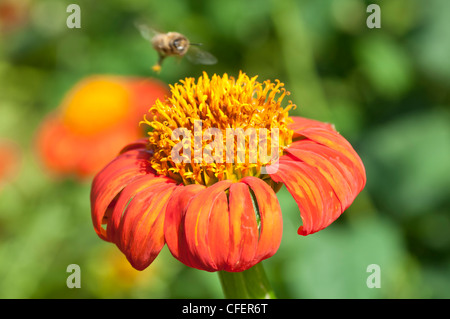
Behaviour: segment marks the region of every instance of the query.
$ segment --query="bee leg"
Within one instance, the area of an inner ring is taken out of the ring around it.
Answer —
[[[164,56],[160,54],[159,53],[159,57],[158,61],[152,68],[153,71],[159,74],[161,70],[161,65],[165,57],[166,56]]]

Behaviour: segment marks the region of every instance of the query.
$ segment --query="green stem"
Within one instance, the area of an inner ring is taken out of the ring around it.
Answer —
[[[218,272],[225,298],[230,299],[276,299],[275,295],[266,276],[262,263],[260,262],[248,270],[241,272],[230,272],[222,271]]]

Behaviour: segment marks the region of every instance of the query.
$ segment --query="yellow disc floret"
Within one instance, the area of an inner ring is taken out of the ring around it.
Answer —
[[[170,87],[172,95],[163,101],[157,100],[141,123],[149,125],[149,147],[153,152],[151,164],[158,174],[165,175],[185,184],[202,184],[208,186],[225,179],[236,181],[246,176],[260,177],[264,174],[262,168],[273,162],[292,141],[292,130],[287,128],[291,121],[288,117],[288,111],[295,106],[290,100],[286,107],[281,107],[282,99],[290,93],[283,88],[284,84],[277,80],[273,82],[269,81],[257,82],[257,76],[250,78],[241,71],[237,79],[225,74],[221,77],[213,74],[211,80],[205,72],[196,82],[194,78],[187,78]],[[174,150],[184,159],[174,158]]]

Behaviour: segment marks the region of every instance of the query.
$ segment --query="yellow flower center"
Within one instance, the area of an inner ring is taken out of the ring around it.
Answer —
[[[283,151],[292,141],[293,132],[287,126],[292,121],[288,117],[288,111],[295,106],[291,101],[283,108],[281,104],[284,97],[289,94],[278,80],[274,83],[267,80],[262,83],[256,81],[257,76],[251,78],[241,72],[236,80],[226,74],[222,77],[215,75],[210,79],[205,72],[196,82],[194,78],[187,78],[170,87],[172,95],[163,101],[159,100],[152,106],[142,122],[150,127],[149,134],[149,147],[154,153],[151,159],[151,164],[158,174],[165,175],[185,184],[200,184],[208,186],[222,180],[230,180],[237,181],[246,176],[266,177],[264,168],[282,155]]]
[[[131,96],[129,91],[124,84],[115,78],[109,77],[97,76],[84,81],[77,86],[66,99],[63,115],[64,123],[76,133],[84,135],[92,135],[101,132],[114,126],[125,118],[129,112]]]

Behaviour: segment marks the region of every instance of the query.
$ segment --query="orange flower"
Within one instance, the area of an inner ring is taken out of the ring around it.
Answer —
[[[190,77],[171,87],[172,97],[157,101],[142,122],[152,127],[148,139],[141,139],[126,146],[117,157],[95,176],[91,191],[92,218],[95,230],[102,239],[115,243],[136,269],[144,269],[153,261],[166,242],[173,256],[188,266],[207,271],[243,271],[272,256],[278,249],[282,234],[282,216],[276,193],[284,183],[299,206],[303,223],[299,230],[301,236],[314,233],[330,225],[351,203],[364,186],[366,179],[364,166],[353,148],[331,125],[299,117],[288,117],[288,110],[295,106],[290,102],[284,109],[280,104],[287,93],[279,81],[261,83],[241,73],[237,79],[225,75],[221,77],[214,75],[211,79],[205,74],[197,80]],[[267,132],[256,142],[247,134],[244,139],[228,139],[230,130],[250,132],[254,129]],[[261,156],[252,161],[252,146],[258,145],[258,155],[269,141],[271,157]],[[187,133],[181,142],[176,139],[180,132]],[[177,158],[181,149],[184,153],[182,162]],[[193,160],[184,154],[201,155]],[[247,151],[239,156],[239,146]],[[211,132],[215,133],[213,142]]]
[[[112,157],[116,155],[123,145],[143,136],[143,132],[136,123],[142,115],[155,100],[163,97],[167,92],[165,85],[155,80],[140,78],[113,76],[98,75],[88,77],[76,85],[65,97],[59,109],[46,117],[41,125],[37,134],[37,150],[42,161],[49,170],[59,175],[70,174],[75,174],[81,177],[91,176],[109,162]]]
[[[24,26],[28,21],[29,17],[30,1],[26,0],[2,0],[0,3],[0,33],[7,33],[15,31]]]
[[[19,164],[20,166],[21,153],[18,145],[10,140],[6,139],[1,139],[0,142],[0,189],[1,191],[2,184],[10,180],[15,176],[18,170]]]

